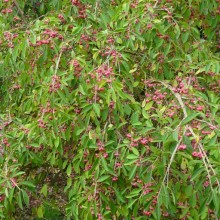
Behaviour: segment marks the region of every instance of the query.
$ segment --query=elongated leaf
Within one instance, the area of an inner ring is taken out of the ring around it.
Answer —
[[[182,125],[186,125],[187,124],[199,115],[201,113],[191,113],[193,114],[189,114],[182,122]]]

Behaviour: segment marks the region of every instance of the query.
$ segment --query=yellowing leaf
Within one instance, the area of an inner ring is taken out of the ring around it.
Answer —
[[[44,184],[44,185],[41,190],[40,192],[46,197],[47,197],[47,184]]]
[[[150,102],[145,105],[145,109],[146,111],[150,109],[152,108],[150,107],[152,107],[154,102],[152,101]]]

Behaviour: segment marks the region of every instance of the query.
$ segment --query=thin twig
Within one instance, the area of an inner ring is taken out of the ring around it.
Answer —
[[[177,151],[180,144],[181,144],[183,137],[184,136],[187,129],[187,125],[184,130],[183,134],[179,140],[173,152],[172,153],[169,163],[167,167],[166,172],[164,176],[163,180],[161,184],[161,186],[159,190],[157,198],[159,199],[160,194],[162,189],[162,187],[166,180],[167,184],[168,187],[169,174],[171,166]]]
[[[55,69],[54,75],[58,74],[57,73],[60,61],[63,51],[61,48],[61,51],[58,57]]]
[[[202,159],[206,169],[210,184],[212,184],[211,181],[211,177],[209,169],[210,168],[216,178],[216,180],[219,188],[220,186],[220,184],[216,176],[216,173],[210,162],[208,157],[201,143],[199,143],[199,149],[203,156]],[[188,115],[185,106],[180,95],[179,94],[174,92],[171,86],[167,84],[164,82],[157,80],[152,80],[152,81],[161,83],[163,85],[171,91],[178,101],[184,114],[184,116],[183,121]],[[180,141],[183,141],[180,139],[172,154],[169,165],[168,165],[166,173],[163,180],[158,194],[158,199],[160,194],[162,187],[162,186],[166,179],[169,172],[169,170],[179,145]],[[197,137],[193,130],[189,125],[188,128],[196,140]],[[212,185],[210,186],[212,189],[213,191]],[[185,127],[185,132],[187,127]],[[168,181],[167,182],[168,184]]]
[[[17,184],[13,179],[14,178],[10,178],[10,180],[14,185],[15,186],[20,190],[21,190],[19,186]]]
[[[174,94],[177,99],[178,99],[179,103],[180,104],[184,114],[185,118],[187,117],[187,114],[185,106],[182,100],[181,96],[173,91],[171,86],[166,84],[167,83],[162,82],[160,82],[164,85],[168,88],[169,88],[172,93]],[[199,147],[202,151],[203,155],[204,155],[206,160],[214,175],[216,176],[216,173],[212,166],[206,153],[205,152],[205,151],[201,143],[199,143]],[[189,129],[195,139],[196,139],[196,136],[192,128],[190,126]],[[220,184],[218,180],[217,181],[219,188],[220,186]],[[207,172],[209,172],[208,169]]]
[[[154,6],[152,7],[155,8],[156,8],[159,1],[160,0],[157,0]]]
[[[24,14],[16,0],[14,0],[14,2],[18,10],[22,17],[24,16]]]
[[[204,157],[204,158],[208,164],[207,171],[208,174],[208,167],[210,167],[210,169],[211,169],[213,173],[216,178],[216,180],[219,188],[220,186],[220,184],[216,176],[217,176],[215,171],[211,164],[207,155],[202,144],[200,143],[198,143],[199,149],[202,153],[202,154]],[[192,127],[189,127],[189,129],[195,139],[197,138],[196,135],[193,130]]]
[[[205,123],[210,126],[215,128],[218,129],[218,127],[206,121],[200,119],[196,119],[194,120],[199,121]]]

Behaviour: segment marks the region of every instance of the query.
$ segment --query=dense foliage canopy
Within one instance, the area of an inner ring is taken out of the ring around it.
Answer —
[[[154,219],[220,219],[220,44],[220,0],[214,0],[56,0],[0,0],[0,177],[0,219],[7,219],[123,219],[127,220]]]

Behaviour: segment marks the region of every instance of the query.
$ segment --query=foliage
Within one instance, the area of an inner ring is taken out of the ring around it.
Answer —
[[[115,0],[111,1],[77,0],[42,0],[22,1],[0,0],[0,77],[1,83],[0,172],[0,215],[2,219],[29,219],[37,217],[41,219],[171,219],[220,219],[220,154],[219,150],[220,130],[220,76],[220,40],[220,4],[218,0],[181,0],[177,1],[167,0]],[[50,217],[50,213],[57,213],[57,217]]]

